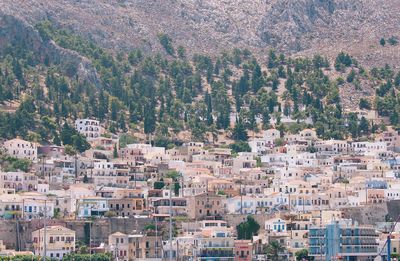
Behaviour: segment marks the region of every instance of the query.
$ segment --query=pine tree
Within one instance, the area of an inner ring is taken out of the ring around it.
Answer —
[[[381,46],[385,46],[386,42],[384,38],[381,38],[380,40],[380,44]]]
[[[255,63],[252,74],[252,88],[254,93],[255,93],[262,87],[263,83],[263,79],[262,75],[261,68],[257,62],[255,62]]]
[[[155,110],[154,105],[151,101],[151,103],[146,106],[145,105],[144,118],[144,130],[145,134],[149,134],[154,132],[155,131],[156,121]]]
[[[123,130],[121,131],[126,131],[126,127],[125,118],[123,113],[121,113],[118,121],[118,125],[119,129]]]
[[[113,156],[114,158],[118,158],[118,152],[116,144],[115,143],[113,150]]]
[[[209,95],[208,90],[205,95],[205,103],[207,107],[207,125],[209,126],[213,124],[213,120],[212,113],[213,111],[212,106],[212,102],[210,94]]]
[[[359,127],[359,131],[364,134],[368,133],[370,128],[368,120],[363,116],[360,120]]]
[[[232,138],[237,141],[247,141],[248,139],[248,135],[246,130],[242,122],[242,120],[237,118],[236,120],[236,124],[232,132]]]

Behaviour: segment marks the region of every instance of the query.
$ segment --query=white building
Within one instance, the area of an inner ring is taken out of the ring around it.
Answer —
[[[78,132],[86,137],[88,140],[93,139],[99,138],[103,132],[103,128],[100,126],[100,122],[96,120],[86,119],[77,119],[75,122],[75,127]]]
[[[37,161],[37,144],[17,138],[14,139],[5,141],[3,145],[3,146],[7,153],[10,156],[22,159],[28,159],[32,161]]]
[[[25,192],[27,193],[22,193],[20,194],[22,199],[23,205],[23,214],[24,218],[29,219],[40,218],[44,216],[45,213],[47,218],[50,218],[54,216],[54,202],[51,200],[47,199],[47,195],[36,192]]]
[[[227,199],[227,207],[228,213],[233,214],[254,214],[256,213],[257,201],[255,198],[247,196],[239,196],[241,195]]]
[[[98,197],[89,197],[85,198],[79,199],[77,207],[78,211],[78,216],[81,217],[88,218],[86,217],[97,216],[103,216],[109,209],[108,202],[106,198]]]
[[[281,232],[286,232],[287,228],[286,223],[286,221],[279,218],[272,218],[274,219],[270,219],[266,221],[265,222],[265,230],[267,231],[276,232],[274,233]]]

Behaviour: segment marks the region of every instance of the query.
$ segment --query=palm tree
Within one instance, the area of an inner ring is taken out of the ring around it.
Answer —
[[[279,254],[283,252],[285,249],[285,247],[281,245],[278,241],[271,241],[266,247],[265,252],[268,257],[269,258],[273,261],[279,261]]]

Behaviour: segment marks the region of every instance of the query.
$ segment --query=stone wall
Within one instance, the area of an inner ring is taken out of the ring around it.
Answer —
[[[342,209],[344,216],[344,218],[347,218],[352,219],[358,222],[359,224],[374,225],[378,222],[383,222],[385,221],[385,217],[388,213],[388,208],[386,203],[381,203],[383,204],[372,204],[365,206],[361,207],[353,208]]]
[[[31,236],[33,231],[43,227],[43,220],[36,219],[29,221],[3,220],[0,221],[0,236],[7,248],[14,249],[31,249],[32,245],[32,238]],[[118,231],[124,233],[131,233],[134,231],[142,231],[147,224],[151,224],[152,220],[148,218],[113,218],[107,219],[94,219],[91,232],[92,241],[96,244],[103,242],[108,243],[108,235]],[[47,226],[56,225],[61,225],[76,231],[76,241],[85,241],[85,232],[84,228],[86,220],[62,220],[52,219],[47,221]]]

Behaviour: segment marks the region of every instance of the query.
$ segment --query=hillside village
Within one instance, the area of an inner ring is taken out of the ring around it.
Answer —
[[[392,0],[173,0],[90,0],[1,0],[0,5],[0,261],[134,261],[139,260],[220,261],[399,261],[400,255],[400,4]]]
[[[62,146],[42,145],[17,138],[5,141],[2,146],[2,170],[0,174],[0,256],[33,255],[65,260],[79,254],[98,256],[105,255],[114,260],[236,260],[328,260],[372,260],[387,252],[385,243],[388,233],[399,230],[393,226],[397,218],[400,195],[400,133],[390,128],[368,141],[336,140],[320,140],[313,129],[305,129],[296,134],[281,135],[280,131],[272,128],[262,132],[262,137],[249,139],[250,152],[233,152],[230,148],[195,142],[188,142],[172,148],[158,147],[143,143],[121,144],[118,136],[107,137],[100,121],[89,119],[77,119],[74,128],[90,142],[91,148],[82,153],[72,152]],[[400,248],[400,234],[393,232],[391,236],[392,255],[396,256]],[[319,240],[322,234],[326,240]]]

